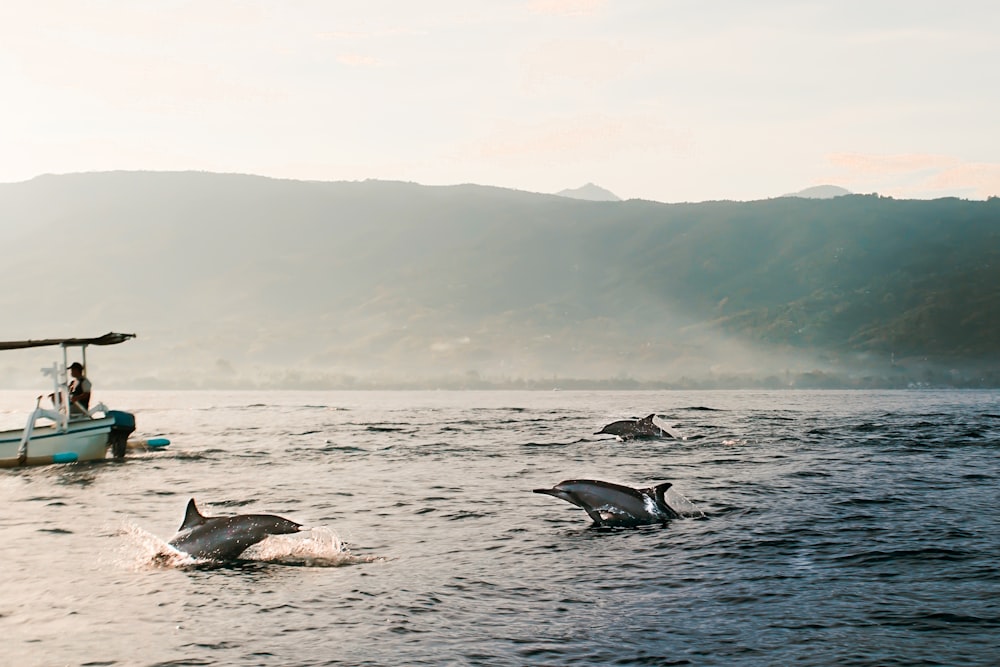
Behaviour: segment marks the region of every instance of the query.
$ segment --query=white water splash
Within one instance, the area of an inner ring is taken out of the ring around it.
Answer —
[[[687,440],[687,437],[674,428],[661,417],[655,414],[651,422],[660,429],[660,430],[676,440],[681,441]]]
[[[282,564],[315,567],[331,567],[381,561],[386,559],[375,556],[358,556],[350,553],[346,545],[333,530],[323,527],[317,527],[297,534],[270,536],[241,553],[240,559]],[[128,569],[139,570],[154,568],[177,568],[194,567],[214,563],[209,559],[198,559],[175,549],[165,541],[133,523],[125,521],[117,532],[126,538],[119,550],[117,564]]]
[[[153,568],[176,568],[197,565],[200,561],[171,547],[167,542],[130,521],[125,520],[117,532],[125,538],[119,550],[117,564],[123,567],[137,571]]]
[[[700,509],[680,493],[671,486],[664,494],[664,500],[671,508],[683,517],[691,517],[702,518],[706,515]]]
[[[245,550],[240,558],[246,559],[314,567],[332,567],[385,560],[374,556],[358,556],[351,554],[346,545],[333,530],[323,527],[314,527],[309,530],[294,534],[270,536]]]

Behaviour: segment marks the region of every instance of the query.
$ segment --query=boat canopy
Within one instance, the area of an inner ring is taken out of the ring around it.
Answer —
[[[134,334],[110,332],[102,336],[94,338],[66,338],[18,341],[0,341],[0,350],[6,350],[53,346],[72,347],[85,347],[89,345],[98,345],[102,346],[119,344],[137,336]]]

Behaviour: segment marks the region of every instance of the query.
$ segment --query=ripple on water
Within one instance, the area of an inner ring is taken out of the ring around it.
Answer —
[[[138,415],[172,439],[171,449],[118,465],[0,472],[1,564],[6,577],[0,612],[6,658],[16,664],[39,664],[40,649],[51,664],[80,664],[84,659],[119,664],[492,664],[747,664],[938,664],[993,665],[999,650],[997,627],[1000,578],[995,445],[1000,439],[997,393],[986,392],[329,392],[148,395],[152,407]],[[323,531],[269,538],[226,567],[153,563],[181,517],[184,498],[211,498],[214,506],[279,512]],[[595,530],[579,507],[543,501],[530,491],[573,478],[602,479],[639,487],[667,480],[707,517],[634,529]],[[620,443],[591,437],[607,420],[652,412],[669,416],[688,439],[682,442]],[[122,618],[143,642],[121,642]],[[104,528],[127,515],[120,530]]]

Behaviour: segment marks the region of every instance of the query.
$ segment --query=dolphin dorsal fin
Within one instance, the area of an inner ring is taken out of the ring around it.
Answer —
[[[670,482],[666,482],[660,484],[653,487],[654,496],[657,502],[662,504],[667,505],[665,498],[665,493],[674,485]]]
[[[194,498],[191,498],[187,506],[184,519],[180,528],[181,531],[201,524],[205,522],[205,518],[201,514],[196,506]]]

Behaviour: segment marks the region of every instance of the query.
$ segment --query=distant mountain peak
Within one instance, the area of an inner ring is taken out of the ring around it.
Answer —
[[[557,193],[558,196],[591,201],[622,201],[619,197],[613,193],[592,183],[588,183],[576,189],[565,189]]]
[[[849,190],[835,185],[818,185],[793,193],[782,195],[785,197],[795,197],[817,199],[827,199],[852,194]]]

